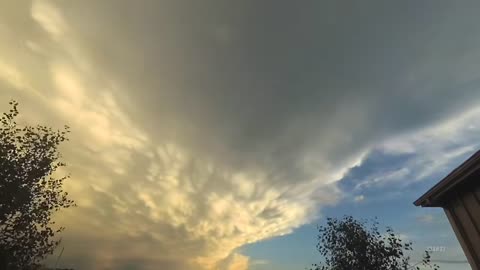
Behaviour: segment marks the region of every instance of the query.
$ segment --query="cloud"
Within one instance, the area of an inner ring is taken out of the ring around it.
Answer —
[[[250,259],[247,257],[237,253],[234,253],[231,255],[221,263],[225,264],[219,269],[226,270],[245,270],[249,269]]]
[[[28,90],[32,89],[26,81],[22,76],[22,75],[15,67],[2,63],[0,63],[0,76],[2,80],[8,82],[14,89],[21,90]]]
[[[370,152],[362,162],[343,179],[353,185],[351,189],[355,192],[359,192],[374,188],[384,188],[388,187],[404,188],[417,182],[434,179],[440,179],[452,170],[470,155],[479,149],[480,145],[477,140],[480,130],[477,124],[477,120],[480,116],[479,106],[475,106],[442,121],[419,128],[400,135],[393,135],[373,146]]]
[[[434,220],[434,216],[430,214],[426,214],[426,215],[417,216],[417,220],[420,222],[425,223],[432,223]]]
[[[33,1],[31,11],[32,18],[36,21],[54,38],[60,37],[64,35],[68,31],[67,27],[67,23],[65,22],[63,17],[57,9],[49,2],[45,2]]]
[[[355,189],[361,189],[368,188],[369,186],[381,184],[387,184],[392,182],[405,180],[406,177],[410,174],[410,170],[407,168],[402,168],[394,171],[382,172],[377,173],[379,174],[369,175],[365,180],[361,182],[356,185]]]
[[[71,255],[64,255],[67,263],[83,258],[80,267],[115,268],[131,264],[139,264],[146,269],[173,265],[177,268],[186,269],[192,267],[235,269],[246,269],[249,262],[248,258],[233,251],[244,244],[291,232],[295,228],[313,219],[319,202],[332,203],[336,201],[338,191],[334,188],[318,190],[309,186],[315,179],[302,179],[303,183],[296,185],[289,184],[282,173],[276,176],[258,166],[235,167],[228,163],[222,164],[216,156],[199,154],[164,138],[151,139],[118,105],[114,78],[97,76],[93,70],[85,71],[85,66],[91,66],[89,54],[75,42],[78,38],[56,7],[46,2],[33,2],[32,17],[43,28],[50,40],[35,51],[42,51],[47,57],[44,63],[51,87],[51,91],[41,91],[42,101],[34,106],[43,106],[51,112],[42,120],[48,122],[67,122],[73,129],[71,142],[74,146],[66,150],[66,160],[71,164],[72,178],[66,186],[80,206],[59,216],[59,221],[70,229],[66,233],[64,243]],[[23,74],[17,71],[15,77],[9,76],[8,81],[16,88],[24,87],[18,83]],[[96,245],[95,249],[74,248],[76,240]],[[272,185],[270,176],[279,180],[279,185]],[[113,245],[118,248],[113,254]]]
[[[357,195],[359,196],[355,196],[354,199],[355,202],[361,202],[365,200],[365,196],[363,195]]]
[[[0,63],[0,79],[7,87],[0,97],[19,97],[25,122],[52,124],[67,123],[72,127],[71,142],[63,150],[73,177],[66,185],[79,207],[58,215],[59,222],[67,227],[64,237],[65,252],[64,263],[79,269],[110,269],[135,267],[141,269],[245,269],[255,263],[238,251],[243,245],[286,234],[318,218],[323,206],[335,204],[346,194],[336,185],[353,167],[361,165],[375,150],[392,155],[411,154],[404,167],[378,171],[357,185],[360,190],[383,183],[398,183],[404,180],[420,181],[476,148],[479,91],[475,79],[479,73],[462,67],[474,67],[480,57],[473,52],[479,40],[468,40],[471,46],[462,58],[448,53],[451,45],[439,42],[439,51],[431,52],[430,40],[455,40],[411,19],[419,34],[414,38],[403,22],[411,10],[378,26],[363,25],[358,38],[350,29],[364,16],[359,11],[338,21],[331,18],[332,8],[341,13],[347,11],[334,6],[324,9],[317,6],[278,7],[318,22],[277,13],[267,17],[259,14],[271,10],[271,6],[245,1],[234,4],[203,3],[185,6],[177,3],[145,2],[143,6],[129,1],[117,2],[73,3],[35,1],[18,6],[17,14],[21,21],[0,12],[9,27],[0,34],[0,41],[14,40],[18,47],[3,41],[0,46],[6,56]],[[444,22],[445,16],[433,16],[434,25],[463,26],[469,23],[462,20]],[[381,38],[377,38],[376,27],[391,27]],[[332,32],[326,24],[337,23],[338,30]],[[250,19],[238,19],[239,10]],[[363,202],[364,194],[353,199]]]
[[[404,180],[410,182],[423,180],[433,176],[439,178],[445,175],[463,160],[477,150],[480,146],[477,140],[480,130],[477,123],[480,116],[480,107],[475,107],[437,124],[397,137],[393,137],[378,147],[385,153],[392,155],[407,153],[410,157],[405,161],[403,170],[406,174],[401,176]]]
[[[270,264],[270,261],[266,260],[254,260],[250,262],[250,265],[266,265]]]

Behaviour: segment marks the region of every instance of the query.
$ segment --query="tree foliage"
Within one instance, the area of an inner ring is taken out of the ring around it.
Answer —
[[[21,127],[15,121],[18,115],[17,102],[10,102],[11,109],[8,113],[4,113],[0,120],[0,264],[0,269],[30,269],[54,251],[55,247],[59,244],[59,240],[53,237],[64,228],[55,228],[52,219],[52,214],[61,209],[73,206],[74,202],[67,197],[68,193],[63,191],[63,183],[69,176],[55,177],[54,172],[66,164],[60,161],[61,156],[58,150],[59,145],[67,140],[68,126],[62,131],[56,131],[43,125]]]
[[[426,250],[422,261],[415,265],[411,265],[409,253],[413,250],[411,241],[404,243],[400,237],[394,233],[393,229],[388,227],[385,233],[381,233],[378,226],[378,222],[374,221],[368,229],[367,222],[357,220],[350,216],[346,216],[342,219],[328,218],[325,226],[318,226],[319,234],[317,248],[320,253],[324,258],[324,262],[319,264],[313,264],[312,270],[395,270],[418,269],[420,265],[430,268],[438,269],[437,265],[431,263],[430,256]]]

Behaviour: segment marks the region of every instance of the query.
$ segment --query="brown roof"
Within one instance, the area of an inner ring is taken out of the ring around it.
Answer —
[[[442,207],[442,200],[452,191],[461,184],[465,183],[467,181],[472,180],[469,176],[475,173],[480,173],[480,151],[478,151],[449,174],[413,203],[417,206],[428,207]]]

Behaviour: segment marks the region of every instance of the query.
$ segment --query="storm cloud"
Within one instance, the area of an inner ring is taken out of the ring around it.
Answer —
[[[63,149],[72,177],[66,187],[80,206],[58,215],[58,220],[68,228],[64,235],[65,263],[77,269],[248,269],[249,259],[237,250],[243,245],[286,234],[320,216],[322,206],[334,204],[346,196],[336,183],[353,167],[360,164],[373,149],[396,153],[423,153],[431,159],[449,146],[450,153],[475,148],[474,139],[478,135],[480,54],[479,2],[463,0],[461,5],[448,1],[361,1],[301,1],[144,1],[0,1],[0,107],[5,108],[12,97],[20,102],[23,122],[38,122],[60,127],[65,123],[72,127],[72,139]],[[432,164],[425,159],[411,159],[409,166],[415,175]],[[452,144],[451,136],[466,140]],[[359,187],[373,184],[371,178]]]

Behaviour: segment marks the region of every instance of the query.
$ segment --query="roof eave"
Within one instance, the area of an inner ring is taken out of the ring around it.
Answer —
[[[468,178],[472,173],[480,169],[480,151],[477,152],[455,169],[438,183],[429,190],[418,199],[414,203],[415,206],[430,207],[441,207],[441,201],[443,196],[447,193],[454,187],[458,185]]]

